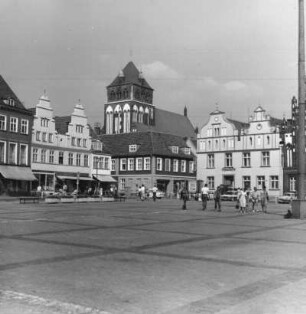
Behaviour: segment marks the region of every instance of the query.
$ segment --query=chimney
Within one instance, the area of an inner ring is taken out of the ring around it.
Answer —
[[[184,116],[187,117],[187,107],[185,105],[184,110]]]

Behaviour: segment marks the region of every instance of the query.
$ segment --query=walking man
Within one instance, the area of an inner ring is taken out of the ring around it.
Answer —
[[[260,194],[260,198],[262,210],[262,212],[267,213],[267,203],[269,199],[268,192],[267,193],[266,188],[267,187],[263,186],[263,189]]]
[[[182,210],[186,210],[187,209],[186,207],[186,203],[188,199],[188,191],[186,187],[185,188],[185,184],[182,188],[181,192],[180,195],[181,193],[181,198],[183,202]]]
[[[206,183],[203,188],[201,190],[202,203],[202,207],[203,211],[206,210],[207,206],[208,196],[209,189]]]
[[[220,189],[219,185],[214,193],[215,209],[216,210],[219,212],[221,212],[221,187]]]

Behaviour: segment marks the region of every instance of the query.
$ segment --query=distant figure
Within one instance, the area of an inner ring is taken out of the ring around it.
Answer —
[[[253,213],[258,212],[258,204],[260,196],[260,193],[258,192],[256,187],[254,187],[254,189],[252,193],[251,192],[251,196],[250,200],[252,204],[252,211]]]
[[[90,186],[88,189],[88,195],[92,196],[91,195],[93,194],[93,190]]]
[[[153,199],[154,203],[156,200],[157,190],[158,190],[155,184],[153,188],[152,187]]]
[[[63,192],[65,196],[67,193],[68,188],[65,182],[63,186]]]
[[[181,198],[183,202],[182,210],[186,210],[187,208],[186,209],[186,205],[188,198],[188,191],[186,187],[184,186],[183,186],[180,193]]]
[[[245,189],[241,191],[239,199],[240,205],[240,213],[243,214],[246,212],[246,208],[247,194],[246,189]]]
[[[207,206],[208,196],[209,189],[206,183],[203,188],[201,190],[202,203],[202,207],[203,211],[206,210]]]
[[[140,201],[141,199],[142,193],[141,186],[139,186],[138,191],[138,197]]]
[[[219,185],[214,193],[215,209],[216,210],[218,209],[219,212],[221,212],[221,189]]]
[[[42,195],[42,189],[41,185],[38,185],[37,190],[37,196],[40,198]]]
[[[262,212],[267,213],[267,203],[269,199],[269,196],[265,186],[263,186],[263,189],[260,194],[260,198],[261,204]]]
[[[144,185],[142,183],[141,190],[141,200],[144,201],[145,199],[146,194],[145,196],[145,194],[146,190]]]
[[[292,217],[292,213],[290,209],[289,208],[287,212],[284,216],[285,219],[290,219]]]

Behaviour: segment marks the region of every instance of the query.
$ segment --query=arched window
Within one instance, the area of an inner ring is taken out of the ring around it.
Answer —
[[[270,136],[267,136],[267,145],[270,145]]]
[[[137,122],[138,110],[138,108],[135,104],[133,107],[133,113],[132,120],[133,122]]]
[[[129,133],[130,131],[130,108],[129,104],[125,104],[123,110],[123,133]]]
[[[121,131],[122,125],[121,127],[122,119],[122,110],[120,106],[118,105],[117,105],[114,111],[114,115],[115,129],[115,133],[121,133]]]
[[[143,123],[143,119],[144,111],[142,105],[139,109],[138,120],[139,123]]]
[[[124,89],[123,92],[123,97],[124,99],[128,99],[129,97],[129,93],[127,89]]]
[[[149,109],[147,108],[145,108],[144,115],[144,124],[149,124]]]
[[[112,134],[113,132],[113,110],[111,106],[108,106],[107,110],[106,111],[106,134]]]
[[[115,93],[116,92],[112,91],[110,93],[110,100],[115,100]]]
[[[251,136],[249,139],[250,146],[253,146],[253,140]]]
[[[117,98],[117,100],[120,100],[122,96],[121,91],[122,90],[117,90],[116,94]]]

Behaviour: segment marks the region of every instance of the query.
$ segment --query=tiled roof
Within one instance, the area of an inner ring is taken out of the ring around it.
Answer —
[[[71,120],[71,116],[56,116],[54,117],[55,123],[55,127],[56,131],[60,134],[66,134],[68,131],[68,126]]]
[[[0,104],[3,105],[9,105],[4,102],[9,99],[13,99],[15,104],[14,105],[15,109],[16,108],[27,110],[22,103],[18,98],[11,88],[9,86],[1,75],[0,76]]]
[[[148,88],[152,89],[145,79],[144,78],[140,78],[140,73],[136,66],[135,66],[133,62],[129,62],[122,71],[123,72],[123,76],[118,75],[115,79],[108,87],[114,86],[118,86],[124,84],[130,84],[128,83],[139,85]]]
[[[228,119],[227,117],[227,120],[231,123],[235,125],[235,128],[239,130],[249,128],[249,124],[244,122],[241,122],[236,120]]]
[[[111,154],[113,157],[126,156],[151,156],[149,155],[162,156],[175,157],[189,159],[193,159],[193,155],[187,155],[181,152],[180,150],[178,154],[172,152],[170,148],[172,146],[176,146],[180,148],[184,148],[187,147],[185,140],[182,137],[169,134],[154,132],[135,132],[133,133],[118,134],[108,135],[102,135],[100,138],[107,152]],[[136,152],[129,152],[129,145],[133,145],[138,144],[138,148]]]
[[[151,131],[156,132],[176,135],[182,137],[192,138],[196,138],[195,130],[193,126],[188,117],[180,114],[160,109],[156,108],[155,111],[155,120],[156,126],[151,126],[139,123],[133,123],[133,126],[140,132]]]

